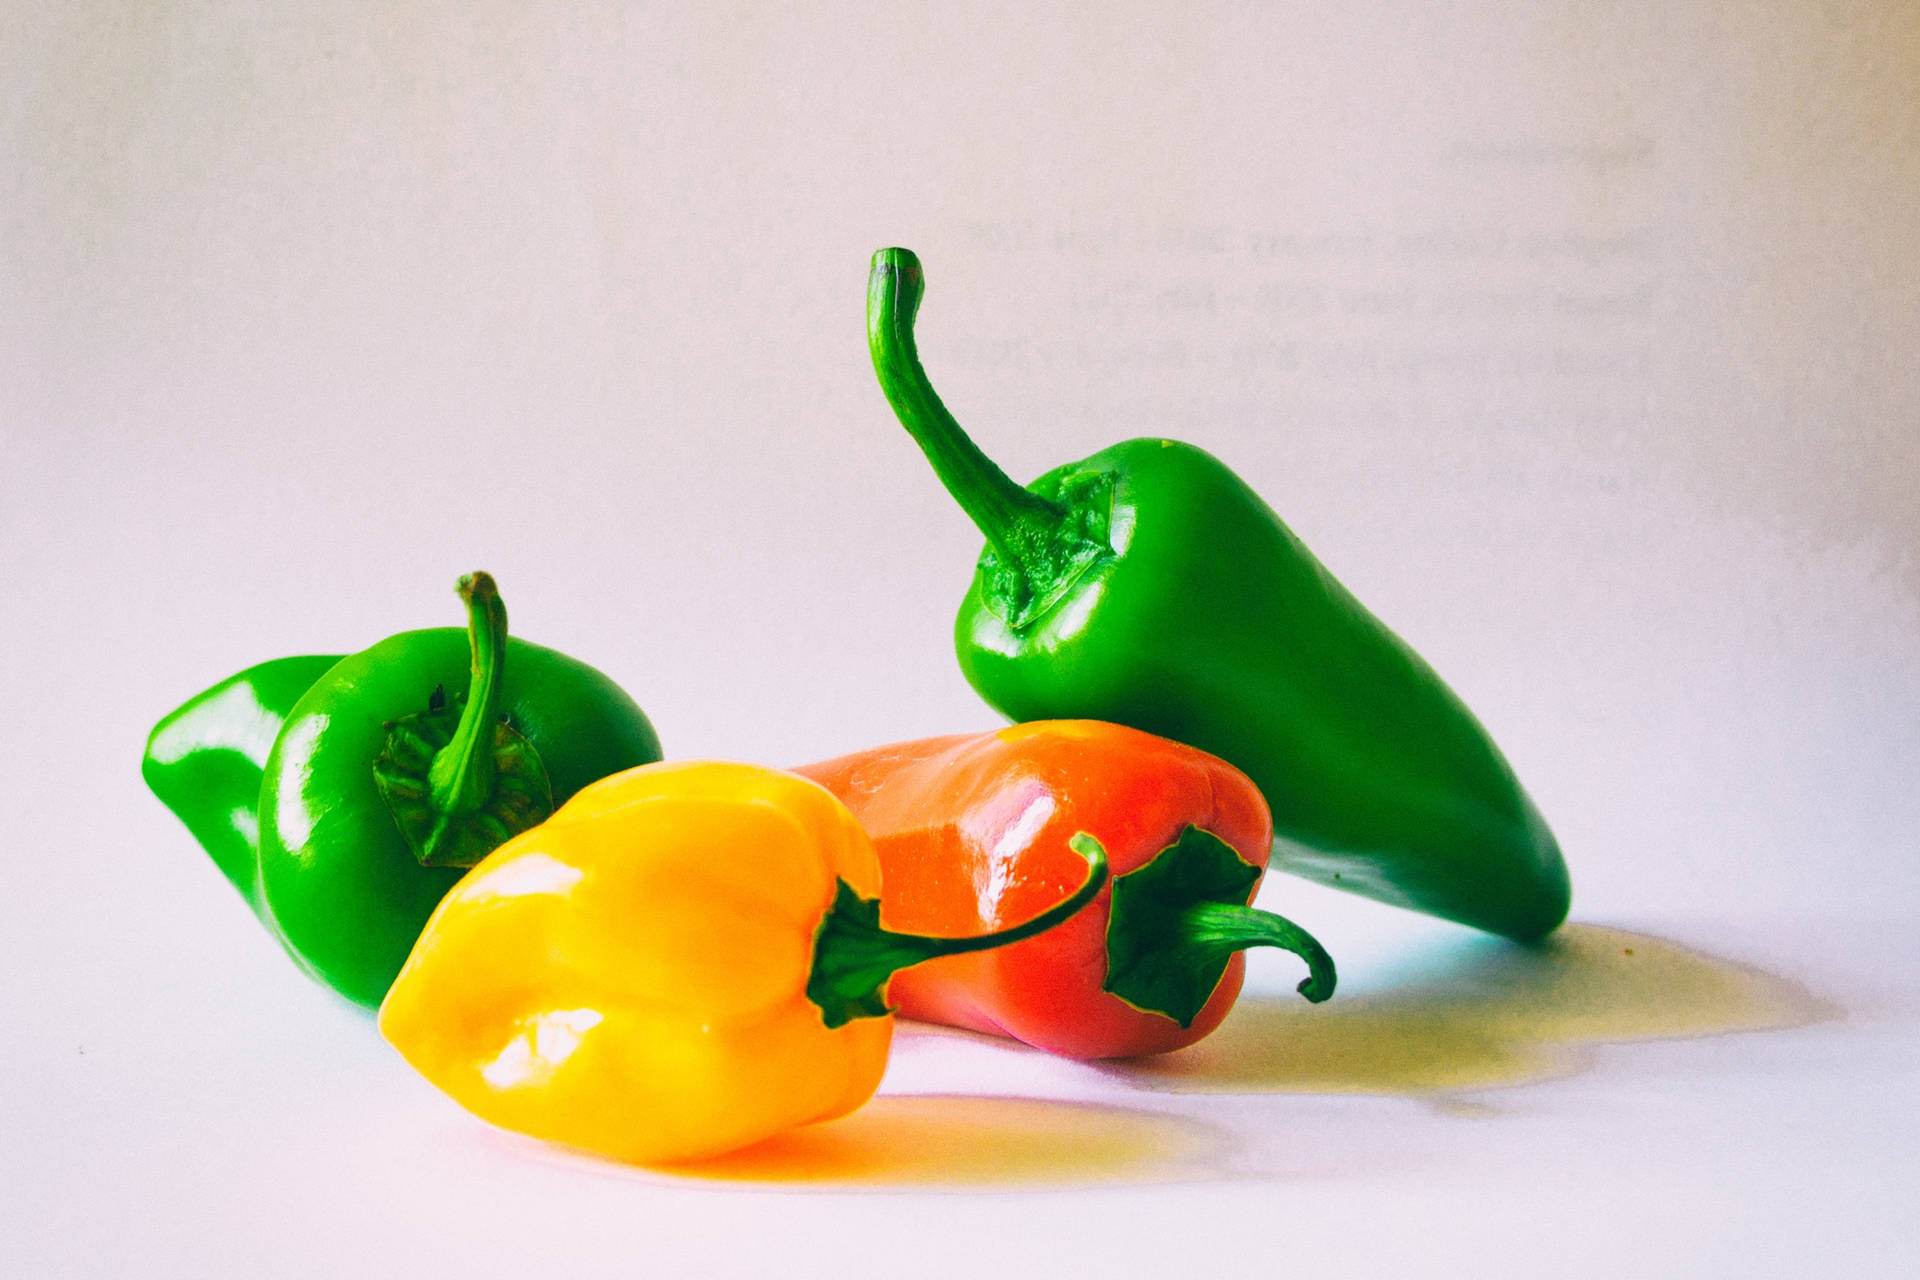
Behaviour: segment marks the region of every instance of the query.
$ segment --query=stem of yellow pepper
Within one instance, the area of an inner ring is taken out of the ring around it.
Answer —
[[[1061,903],[1020,925],[982,935],[960,938],[945,938],[892,932],[879,925],[880,900],[863,898],[843,880],[839,881],[835,900],[816,933],[814,960],[805,994],[819,1008],[827,1028],[837,1028],[857,1018],[884,1016],[891,1011],[885,1002],[885,985],[895,972],[936,957],[992,949],[1035,936],[1074,915],[1100,892],[1109,875],[1106,851],[1094,837],[1082,831],[1074,836],[1069,845],[1089,863],[1088,875],[1081,887]]]

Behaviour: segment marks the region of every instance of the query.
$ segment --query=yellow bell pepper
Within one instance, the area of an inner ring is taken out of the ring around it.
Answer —
[[[941,939],[889,933],[878,925],[879,865],[867,835],[848,810],[825,789],[796,775],[749,765],[703,762],[642,765],[584,788],[544,822],[498,847],[445,896],[379,1010],[380,1031],[423,1076],[479,1117],[509,1129],[645,1165],[721,1154],[799,1125],[843,1115],[871,1098],[883,1074],[893,1025],[883,995],[892,971],[937,955],[1009,944],[1066,918],[1096,895],[1106,877],[1105,853],[1088,837],[1074,840],[1092,868],[1087,882],[1071,898],[1023,925],[981,938]]]

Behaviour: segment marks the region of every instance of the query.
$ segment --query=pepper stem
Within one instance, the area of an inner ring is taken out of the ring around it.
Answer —
[[[492,795],[496,775],[493,748],[493,728],[498,719],[502,692],[508,617],[492,576],[483,571],[461,577],[455,587],[467,609],[471,662],[471,682],[466,702],[450,742],[435,754],[428,775],[433,806],[444,814],[468,813],[481,807]]]
[[[937,957],[999,948],[1040,934],[1075,914],[1098,894],[1108,878],[1107,853],[1096,839],[1084,832],[1076,834],[1069,843],[1089,864],[1087,879],[1070,897],[1022,924],[983,935],[955,938],[896,933],[879,925],[880,900],[863,898],[843,880],[838,882],[835,901],[823,919],[815,938],[814,961],[805,993],[821,1011],[826,1027],[835,1029],[859,1017],[883,1016],[890,1012],[884,997],[885,984],[896,971]]]
[[[471,867],[510,837],[546,819],[554,810],[551,783],[536,745],[506,722],[502,715],[507,616],[493,579],[482,571],[460,578],[457,589],[467,607],[472,674],[468,691],[449,700],[442,687],[436,685],[424,709],[388,722],[385,746],[372,764],[373,779],[409,848],[424,867]]]
[[[1281,915],[1250,906],[1224,903],[1201,903],[1189,907],[1181,913],[1182,934],[1196,953],[1224,958],[1252,946],[1274,946],[1293,953],[1307,963],[1309,974],[1295,989],[1310,1002],[1321,1003],[1332,995],[1336,985],[1336,972],[1333,958],[1310,933]]]
[[[924,291],[924,272],[915,254],[901,247],[877,250],[872,260],[868,290],[868,331],[871,356],[882,390],[902,424],[924,451],[939,477],[1004,563],[1025,570],[1034,550],[1066,519],[1064,509],[1017,484],[973,443],[935,393],[918,356],[913,326]]]
[[[1250,946],[1275,946],[1294,953],[1307,963],[1309,974],[1296,988],[1309,1002],[1323,1002],[1335,992],[1336,972],[1332,958],[1315,938],[1286,918],[1248,905],[1261,873],[1214,833],[1188,825],[1174,841],[1140,868],[1114,880],[1107,930],[1108,971],[1103,988],[1138,1009],[1166,1016],[1188,1028],[1213,996],[1233,954]]]
[[[1017,580],[1003,588],[1009,620],[1019,625],[1052,603],[1085,568],[1111,551],[1104,538],[1104,511],[1090,516],[1021,487],[973,443],[935,393],[919,359],[913,326],[924,290],[924,273],[916,255],[902,247],[877,250],[872,260],[868,289],[868,335],[872,361],[882,389],[900,422],[923,450],[942,483],[983,534],[999,567]]]

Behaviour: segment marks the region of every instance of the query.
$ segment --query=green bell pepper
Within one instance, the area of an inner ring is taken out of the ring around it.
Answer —
[[[204,724],[244,743],[241,760],[257,762],[257,841],[253,901],[302,968],[354,1002],[377,1008],[438,901],[464,873],[507,838],[541,821],[576,791],[601,777],[661,758],[660,744],[647,717],[619,686],[585,663],[507,635],[506,613],[492,578],[478,572],[459,581],[469,626],[404,632],[319,669],[267,663],[208,691],[163,721],[151,742],[167,745],[169,725]],[[157,759],[150,743],[147,773],[167,784],[162,795],[225,870],[243,861],[219,825],[220,805],[227,805],[228,829],[249,827],[237,799],[247,783],[237,762],[220,757],[220,732],[176,731],[191,748],[179,760]],[[221,786],[197,797],[180,769],[191,763]],[[281,721],[263,757],[258,745],[276,717]],[[312,676],[296,699],[286,695],[303,673]],[[260,671],[275,679],[249,682]]]
[[[868,301],[869,344],[878,379],[896,414],[988,542],[956,621],[956,645],[963,674],[986,701],[1015,721],[1085,717],[1124,724],[1208,750],[1248,773],[1270,802],[1276,834],[1274,868],[1517,939],[1540,939],[1565,920],[1571,889],[1557,841],[1486,731],[1434,671],[1334,578],[1258,495],[1222,463],[1196,447],[1164,439],[1133,439],[1051,471],[1023,489],[973,445],[937,397],[919,361],[912,328],[924,287],[920,262],[906,249],[883,249],[873,258]]]

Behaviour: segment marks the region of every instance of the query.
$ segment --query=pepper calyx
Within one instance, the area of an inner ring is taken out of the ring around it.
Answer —
[[[1108,880],[1108,860],[1104,848],[1092,836],[1078,832],[1069,843],[1088,863],[1088,877],[1068,898],[1022,924],[972,937],[948,938],[892,932],[880,924],[880,899],[863,897],[844,880],[837,880],[835,898],[816,931],[812,964],[805,991],[829,1029],[836,1029],[858,1018],[884,1016],[892,1011],[885,1001],[885,986],[894,972],[936,957],[993,949],[1036,936],[1073,915],[1094,899]]]
[[[1261,872],[1215,834],[1191,825],[1147,864],[1114,880],[1107,936],[1108,973],[1102,988],[1137,1009],[1170,1017],[1183,1028],[1190,1026],[1211,998],[1233,953],[1254,945],[1275,945],[1302,957],[1310,972],[1296,989],[1312,1003],[1331,997],[1338,980],[1333,960],[1313,935],[1282,917],[1247,904]]]
[[[389,723],[385,745],[373,764],[374,780],[403,838],[423,867],[471,867],[509,838],[549,817],[554,808],[549,777],[535,745],[507,723],[501,710],[507,635],[507,614],[492,576],[480,571],[461,578],[455,587],[467,608],[471,671],[470,690],[449,698],[442,684],[434,687],[425,710]]]
[[[1029,537],[1017,561],[1005,560],[990,543],[982,552],[977,569],[982,603],[1015,630],[1024,628],[1053,609],[1092,568],[1115,555],[1110,539],[1112,500],[1118,476],[1113,471],[1085,471],[1061,476],[1045,495],[1062,510],[1058,523],[1019,527]]]
[[[478,808],[456,812],[445,811],[433,802],[430,775],[433,759],[450,744],[468,699],[463,693],[435,708],[391,722],[385,746],[373,765],[374,780],[403,838],[423,867],[472,867],[508,838],[545,820],[554,810],[547,770],[534,744],[502,719],[495,722],[488,750],[493,774],[493,791]]]

